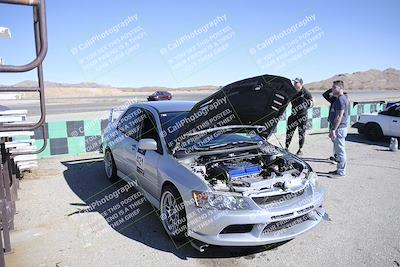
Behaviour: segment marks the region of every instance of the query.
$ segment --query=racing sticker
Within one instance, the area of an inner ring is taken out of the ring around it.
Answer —
[[[145,156],[143,154],[139,153],[137,153],[136,156],[137,172],[142,175],[144,175],[144,164]]]

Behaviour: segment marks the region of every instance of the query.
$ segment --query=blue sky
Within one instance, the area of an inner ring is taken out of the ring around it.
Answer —
[[[45,80],[74,83],[83,82],[95,82],[117,86],[160,86],[177,87],[203,85],[222,85],[241,79],[266,73],[284,76],[291,78],[300,76],[307,82],[328,78],[335,74],[367,70],[373,68],[382,70],[391,67],[400,68],[400,54],[398,50],[400,42],[400,1],[231,1],[137,1],[129,0],[107,1],[69,1],[47,0],[47,10],[49,49],[44,65]],[[13,37],[9,40],[0,39],[0,56],[9,64],[22,64],[34,58],[33,33],[31,19],[32,12],[30,7],[13,6],[0,4],[0,26],[9,27]],[[0,84],[12,84],[25,79],[33,79],[35,72],[24,74],[0,74]],[[119,28],[102,39],[74,54],[73,49],[81,47],[89,40],[115,27]],[[262,48],[262,43],[272,36],[276,36],[288,29],[292,29],[297,24],[296,31],[285,34],[271,45]],[[183,37],[184,43],[163,54],[160,49],[170,47]],[[203,45],[213,36],[218,36],[214,46]],[[313,16],[306,25],[298,26],[301,22]],[[261,48],[254,54],[250,53],[251,48]],[[299,40],[304,46],[295,48]],[[102,60],[109,62],[99,68]],[[120,26],[129,19],[129,25]],[[208,31],[198,32],[206,27]],[[207,26],[216,21],[217,25]],[[278,63],[272,64],[273,59]]]

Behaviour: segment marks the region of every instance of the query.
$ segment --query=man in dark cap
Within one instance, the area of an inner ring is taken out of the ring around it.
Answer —
[[[333,84],[332,88],[331,88],[324,92],[322,96],[327,100],[330,104],[329,110],[331,111],[333,107],[334,102],[337,100],[338,96],[333,93],[332,90],[333,86],[336,85],[338,85],[344,88],[344,84],[343,81],[339,80],[335,81],[334,80]],[[331,156],[329,159],[336,162],[339,162],[337,158],[337,155],[335,149],[334,150],[334,156]],[[347,96],[347,92],[342,93],[346,96]],[[330,120],[331,115],[329,115],[329,117],[328,119]],[[332,113],[328,113],[330,114]]]
[[[330,174],[334,176],[338,176],[342,177],[346,175],[346,171],[347,159],[345,145],[345,139],[347,135],[347,125],[349,114],[349,101],[347,96],[344,92],[344,81],[338,80],[333,82],[333,88],[324,93],[324,98],[326,99],[331,103],[329,117],[329,130],[330,128],[329,136],[334,144],[335,158],[338,163],[337,166],[337,170],[330,172]],[[329,96],[331,92],[332,96]]]
[[[293,80],[293,84],[297,92],[296,96],[291,100],[292,110],[291,114],[289,117],[287,122],[286,145],[286,150],[288,150],[294,133],[297,127],[299,134],[299,149],[296,154],[300,156],[303,155],[302,149],[304,144],[305,139],[305,135],[307,123],[307,111],[313,104],[313,100],[312,96],[310,92],[304,88],[302,78],[297,78]]]

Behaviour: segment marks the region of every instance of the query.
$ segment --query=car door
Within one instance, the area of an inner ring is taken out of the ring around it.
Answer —
[[[116,125],[115,130],[107,133],[107,139],[111,140],[108,145],[111,149],[116,166],[118,171],[120,171],[124,173],[124,166],[123,153],[124,155],[123,147],[125,146],[126,136],[123,129],[127,126],[125,126],[125,121],[126,121],[131,111],[129,108],[128,110],[124,112],[118,120]]]
[[[121,165],[116,167],[131,180],[137,180],[136,165],[135,157],[136,157],[140,128],[144,117],[140,108],[136,107],[132,107],[121,117],[120,121],[117,126],[118,131],[121,133],[121,140],[117,146],[118,159]]]
[[[390,136],[399,137],[400,137],[400,105],[395,105],[389,109],[390,119],[389,123],[390,125]]]
[[[163,150],[162,147],[158,128],[153,114],[149,110],[144,110],[145,115],[142,126],[141,125],[140,139],[149,138],[154,139],[157,143],[157,150],[155,151],[148,150],[146,151],[138,149],[136,156],[136,160],[138,176],[138,182],[141,187],[155,198],[159,199],[158,195],[160,191],[160,182],[158,170],[158,166],[163,154]]]
[[[164,92],[160,92],[159,95],[159,100],[165,100],[165,93]]]

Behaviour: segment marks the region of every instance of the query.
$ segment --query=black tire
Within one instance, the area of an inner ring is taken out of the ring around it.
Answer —
[[[187,224],[186,213],[183,201],[181,196],[178,191],[175,187],[170,185],[166,185],[162,191],[160,203],[160,216],[161,222],[166,233],[168,235],[175,241],[179,242],[184,241],[187,237]],[[166,209],[168,205],[165,202],[165,198],[172,195],[176,202],[175,206],[178,211],[176,212],[172,212],[172,215],[168,217]],[[170,217],[176,214],[177,218],[176,228],[172,229],[167,225],[170,225]]]
[[[107,179],[111,182],[116,182],[120,179],[119,178],[117,175],[117,171],[114,159],[112,154],[110,150],[108,149],[107,148],[104,154],[105,171]],[[106,169],[108,168],[112,168],[110,170]]]
[[[381,127],[376,123],[367,123],[365,127],[365,128],[364,132],[368,139],[372,140],[373,141],[377,141],[383,138],[383,133]]]

